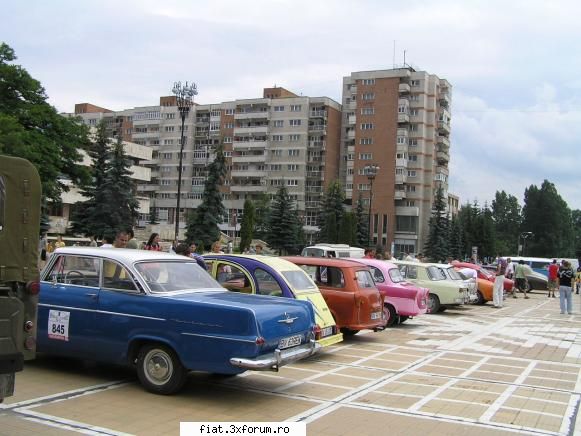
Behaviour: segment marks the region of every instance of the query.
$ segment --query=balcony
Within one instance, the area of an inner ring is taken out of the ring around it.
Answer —
[[[230,187],[230,191],[233,192],[266,192],[267,189],[265,185],[259,184],[231,184]]]
[[[437,138],[437,144],[442,147],[444,147],[447,149],[449,149],[450,145],[450,141],[448,137],[440,135]]]
[[[312,125],[309,125],[308,127],[308,131],[311,132],[323,132],[326,130],[327,126],[328,125],[322,124],[316,124]]]
[[[448,134],[450,134],[450,130],[451,131],[449,122],[442,121],[438,121],[438,130],[441,132]]]
[[[234,135],[251,134],[257,134],[261,133],[263,134],[267,134],[268,130],[268,126],[269,125],[266,124],[262,125],[248,126],[244,126],[238,127],[237,125],[234,129]]]
[[[246,170],[231,170],[231,177],[236,177],[240,178],[247,177],[253,177],[262,178],[267,176],[267,172],[265,171],[254,169],[250,169]]]
[[[346,132],[347,139],[352,140],[350,139],[355,139],[355,130],[353,129],[351,129]]]
[[[411,88],[409,84],[407,83],[400,83],[398,89],[399,93],[406,94],[410,93],[411,92]]]
[[[406,192],[403,190],[395,190],[394,195],[394,199],[397,200],[402,200],[406,198]]]
[[[309,114],[310,117],[313,118],[323,118],[327,117],[327,111],[325,110],[311,110]]]
[[[322,171],[307,171],[306,174],[307,177],[316,178],[320,178],[322,174]]]
[[[202,125],[206,124],[210,122],[210,117],[203,117],[199,118],[197,117],[195,122],[197,126],[198,125]]]
[[[256,110],[255,111],[251,111],[237,112],[234,114],[234,119],[237,120],[248,120],[252,119],[269,120],[270,118],[270,114],[268,110],[264,111],[260,111]]]
[[[318,140],[320,141],[309,141],[308,143],[308,147],[316,148],[321,147],[324,151],[326,147],[326,141],[322,140]]]
[[[137,187],[137,191],[140,192],[154,192],[158,190],[158,185],[156,184],[150,184],[146,185],[142,184],[138,184]]]
[[[321,204],[319,201],[306,201],[305,203],[305,207],[308,208],[320,208]]]
[[[353,125],[356,124],[356,117],[355,115],[351,115],[347,117],[347,122],[349,125]]]
[[[355,110],[357,107],[356,101],[354,100],[351,101],[345,105],[346,109],[351,110]]]
[[[143,181],[150,181],[151,179],[151,169],[138,166],[132,166],[128,169],[131,173],[131,179]]]
[[[396,216],[419,216],[419,207],[395,206],[395,212]]]
[[[263,149],[267,146],[267,141],[234,141],[233,144],[233,150],[238,150],[259,149]]]
[[[398,128],[397,131],[397,136],[400,137],[408,138],[409,134],[408,129],[402,128]]]
[[[396,174],[395,177],[395,183],[399,185],[403,184],[407,182],[407,174],[403,173],[405,174]]]
[[[409,113],[398,113],[398,123],[409,123],[410,119]]]
[[[323,193],[323,187],[321,186],[306,186],[305,188],[305,192],[310,193]]]
[[[195,136],[198,137],[205,137],[209,136],[210,131],[209,130],[209,129],[196,129],[195,132]]]
[[[445,164],[447,164],[449,161],[449,157],[450,159],[449,153],[446,151],[442,151],[438,150],[436,154],[436,156],[438,163]]]
[[[257,162],[261,163],[265,162],[266,156],[265,154],[256,154],[254,155],[232,155],[232,162],[233,164],[238,163],[248,163]]]

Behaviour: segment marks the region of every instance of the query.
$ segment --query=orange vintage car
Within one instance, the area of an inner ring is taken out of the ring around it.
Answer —
[[[370,270],[368,266],[354,261],[330,258],[302,257],[296,256],[283,258],[303,268],[317,284],[334,318],[337,325],[345,335],[352,335],[363,329],[381,330],[385,327],[386,321],[383,311],[383,298],[379,291],[376,287]]]

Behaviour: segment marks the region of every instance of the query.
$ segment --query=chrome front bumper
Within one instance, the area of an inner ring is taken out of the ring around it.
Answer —
[[[272,354],[258,357],[254,359],[244,358],[231,358],[230,362],[233,366],[249,370],[278,371],[280,367],[294,362],[310,356],[316,353],[322,347],[312,339],[309,342],[303,345],[284,350],[276,349]]]

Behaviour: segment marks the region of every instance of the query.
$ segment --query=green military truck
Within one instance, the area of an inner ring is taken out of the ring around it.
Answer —
[[[39,283],[39,241],[41,190],[40,179],[36,169],[28,160],[0,155],[0,403],[6,397],[13,395],[14,389],[15,373],[22,370],[24,360],[35,358],[36,342],[36,326]]]

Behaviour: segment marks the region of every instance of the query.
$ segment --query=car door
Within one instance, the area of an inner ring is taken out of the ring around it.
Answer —
[[[355,293],[353,287],[347,287],[345,277],[341,268],[332,266],[317,266],[315,277],[315,282],[319,287],[322,294],[327,304],[334,316],[338,327],[346,327],[357,323],[359,318],[355,308]]]
[[[101,261],[97,258],[67,254],[57,254],[57,258],[45,273],[41,282],[41,289],[38,310],[38,351],[81,358],[90,358],[92,354],[92,348],[94,328],[98,303],[99,285],[99,275],[101,267]]]

